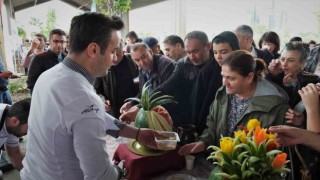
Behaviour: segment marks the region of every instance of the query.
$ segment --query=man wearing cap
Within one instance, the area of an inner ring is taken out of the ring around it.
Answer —
[[[152,37],[147,37],[143,42],[148,45],[149,48],[151,49],[153,54],[159,54],[164,55],[164,54],[160,48],[159,42],[156,38]]]

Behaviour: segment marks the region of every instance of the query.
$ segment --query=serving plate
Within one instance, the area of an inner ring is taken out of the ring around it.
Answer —
[[[169,176],[165,179],[168,180],[197,180],[194,176],[186,174],[174,174]]]
[[[156,156],[164,154],[168,152],[168,151],[155,150],[147,148],[148,147],[143,146],[138,142],[134,140],[134,141],[129,142],[128,145],[128,149],[132,152],[139,155],[146,156]]]

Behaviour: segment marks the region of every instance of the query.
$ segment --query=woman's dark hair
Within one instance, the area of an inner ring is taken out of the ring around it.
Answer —
[[[233,32],[229,31],[225,31],[221,33],[214,37],[211,44],[212,44],[228,43],[234,52],[234,50],[238,50],[240,49],[239,47],[239,43],[237,37]]]
[[[280,39],[277,33],[273,32],[274,31],[271,31],[264,33],[260,39],[258,44],[260,49],[262,48],[262,45],[263,41],[269,42],[275,44],[276,47],[275,48],[273,52],[272,53],[272,54],[276,54],[279,51],[280,47]]]
[[[257,74],[257,76],[262,77],[262,73],[265,71],[267,71],[267,66],[264,60],[260,58],[255,58],[256,65],[255,70],[255,74]]]
[[[87,48],[90,43],[97,43],[100,47],[102,55],[108,46],[111,38],[111,32],[114,30],[120,30],[124,25],[123,21],[118,17],[114,16],[108,17],[100,13],[87,13],[74,17],[71,22],[71,26],[69,35],[70,49],[70,53],[76,53],[81,52]]]
[[[294,37],[292,37],[289,41],[290,43],[295,42],[302,42],[302,38],[298,36]]]
[[[308,44],[310,44],[308,45],[312,44],[316,45],[316,42],[314,40],[310,40]]]
[[[234,51],[227,57],[225,61],[222,62],[222,66],[226,65],[227,66],[233,71],[237,72],[239,74],[244,77],[247,77],[251,72],[254,73],[254,77],[253,81],[256,82],[257,80],[257,76],[255,72],[256,64],[254,59],[252,55],[248,52],[244,50],[238,50]]]

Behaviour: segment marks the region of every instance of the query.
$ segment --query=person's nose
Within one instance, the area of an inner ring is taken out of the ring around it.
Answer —
[[[191,61],[192,60],[196,59],[196,58],[195,54],[191,53],[190,56]]]
[[[286,60],[285,60],[281,63],[283,67],[286,67],[288,65],[288,61]]]
[[[217,53],[217,59],[220,60],[222,59],[222,54],[221,53]]]
[[[222,80],[223,86],[225,86],[229,85],[229,84],[226,78],[222,78],[224,79]]]
[[[139,63],[139,65],[141,68],[144,67],[145,63],[144,62],[140,60]]]
[[[117,61],[118,57],[117,56],[113,54],[113,61]]]

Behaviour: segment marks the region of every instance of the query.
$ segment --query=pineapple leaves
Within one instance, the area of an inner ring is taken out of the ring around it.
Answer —
[[[155,107],[161,105],[171,103],[177,103],[174,99],[174,97],[173,96],[165,95],[160,96],[161,92],[158,92],[160,91],[151,94],[150,90],[149,92],[150,85],[146,85],[150,83],[148,82],[146,82],[143,87],[142,90],[140,103],[139,101],[137,98],[128,98],[131,100],[135,100],[133,101],[139,102],[144,110],[150,110]]]
[[[146,126],[149,128],[157,130],[166,131],[172,131],[172,121],[170,115],[168,115],[168,113],[161,105],[169,103],[178,103],[174,100],[174,96],[165,95],[161,95],[161,92],[154,92],[154,93],[150,91],[150,82],[148,81],[143,85],[141,95],[141,100],[140,100],[136,98],[130,98],[127,100],[133,100],[140,103],[141,107],[135,120],[135,124],[137,127]],[[162,112],[165,115],[161,115]],[[139,112],[142,111],[144,112]]]
[[[132,101],[139,104],[141,103],[141,100],[139,98],[133,97],[134,98],[129,98],[125,99],[124,103],[125,102]]]
[[[172,103],[178,103],[173,99],[162,99],[158,101],[157,101],[150,105],[150,109],[152,109],[154,107],[165,104]]]

